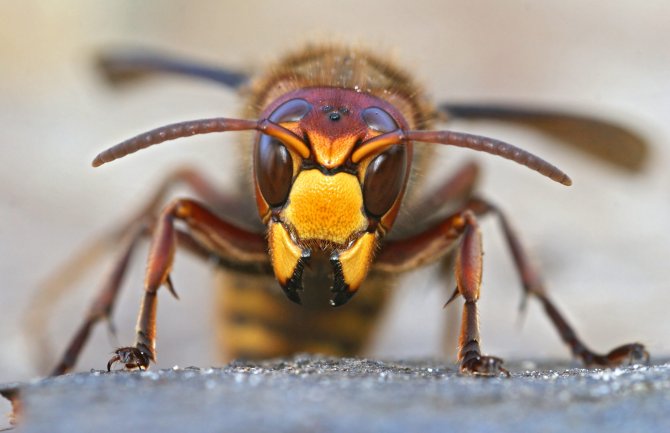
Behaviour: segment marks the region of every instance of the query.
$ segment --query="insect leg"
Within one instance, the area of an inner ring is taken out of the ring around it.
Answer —
[[[411,206],[413,225],[427,227],[434,225],[442,217],[462,208],[472,195],[479,178],[480,170],[476,162],[470,161],[460,166],[455,173],[447,178],[439,185],[434,188],[419,201]],[[458,345],[458,330],[461,314],[456,304],[445,307],[443,334],[442,342],[443,352],[447,357],[456,356],[456,349]],[[453,276],[454,258],[452,253],[442,259],[440,265],[440,276],[446,281],[451,281]],[[444,289],[449,290],[445,285]]]
[[[395,273],[410,270],[445,256],[456,247],[456,259],[455,272],[457,284],[457,291],[448,302],[452,301],[460,294],[465,299],[459,344],[458,358],[462,372],[475,375],[490,376],[509,373],[502,367],[502,360],[496,357],[481,355],[480,341],[476,302],[479,298],[482,270],[482,253],[481,238],[474,211],[466,209],[448,217],[434,227],[415,236],[401,240],[387,242],[377,258],[375,269],[384,272]]]
[[[117,290],[125,273],[127,262],[139,239],[148,235],[159,211],[171,189],[180,183],[188,186],[196,195],[219,209],[239,209],[234,199],[217,190],[209,180],[194,168],[184,167],[176,170],[164,179],[144,207],[126,221],[88,245],[41,285],[30,306],[26,318],[26,334],[36,341],[35,345],[39,350],[36,358],[46,367],[50,358],[49,339],[44,332],[50,328],[45,323],[47,318],[51,317],[51,309],[56,303],[88,268],[92,267],[108,250],[118,245],[121,238],[123,246],[112,271],[90,307],[85,320],[71,341],[65,354],[59,362],[57,367],[51,370],[51,375],[64,374],[72,369],[80,352],[87,340],[90,329],[98,320],[110,318],[112,305],[105,307],[111,310],[102,316],[98,305],[102,298],[108,297]],[[198,245],[192,245],[191,251],[197,251]]]
[[[269,261],[267,253],[267,243],[263,235],[241,229],[218,217],[194,200],[186,199],[177,199],[165,208],[159,217],[153,232],[144,285],[144,293],[137,321],[135,342],[133,346],[120,348],[108,364],[108,369],[116,362],[122,362],[126,368],[147,368],[150,362],[155,360],[156,308],[156,295],[160,286],[165,285],[175,294],[170,278],[177,242],[177,230],[174,225],[177,220],[185,223],[194,241],[226,264],[240,268],[254,266],[269,270]]]
[[[615,348],[606,354],[599,354],[594,352],[587,347],[548,296],[544,285],[537,271],[531,264],[517,236],[504,214],[495,206],[485,200],[474,198],[469,206],[479,214],[490,212],[494,213],[500,221],[505,238],[511,252],[518,273],[522,282],[525,297],[532,295],[538,298],[562,339],[570,348],[574,356],[580,358],[586,366],[600,366],[611,367],[627,362],[648,361],[649,355],[642,344],[636,343],[626,344]],[[526,303],[524,298],[522,306]]]
[[[458,292],[465,300],[463,311],[458,356],[461,372],[477,375],[493,376],[502,373],[508,374],[506,370],[502,368],[502,359],[495,357],[482,355],[480,348],[479,324],[476,303],[479,298],[482,273],[482,259],[483,255],[481,237],[475,216],[471,211],[465,211],[462,215],[462,222],[457,220],[457,227],[462,233],[460,244],[457,249],[455,270]]]
[[[131,233],[125,244],[121,254],[117,260],[102,289],[95,298],[93,302],[90,306],[84,320],[71,340],[65,352],[57,365],[52,371],[50,375],[53,376],[64,374],[68,372],[73,368],[80,353],[88,339],[92,327],[99,321],[105,319],[109,320],[117,298],[122,279],[125,273],[128,263],[138,241],[142,235],[143,229],[137,226],[135,232]]]
[[[61,375],[71,371],[74,367],[80,354],[88,340],[91,331],[94,325],[101,321],[105,320],[110,323],[110,327],[113,331],[111,318],[115,304],[119,294],[122,282],[132,255],[136,248],[138,241],[147,236],[151,232],[146,225],[136,226],[136,231],[130,233],[119,256],[116,260],[104,284],[90,305],[85,317],[60,359],[56,367],[52,369],[50,376]],[[206,259],[209,254],[204,248],[194,242],[186,233],[178,231],[177,236],[180,244],[192,253]]]

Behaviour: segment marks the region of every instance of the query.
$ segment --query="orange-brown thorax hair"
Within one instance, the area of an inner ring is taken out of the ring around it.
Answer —
[[[245,111],[246,118],[256,118],[274,101],[289,92],[311,87],[333,87],[353,90],[369,94],[386,101],[398,109],[412,129],[427,129],[436,117],[436,112],[421,88],[407,72],[377,53],[349,46],[332,44],[310,45],[285,56],[269,67],[268,73],[257,77],[246,90],[248,95]]]

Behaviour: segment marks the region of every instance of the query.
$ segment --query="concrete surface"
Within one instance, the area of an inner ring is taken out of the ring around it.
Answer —
[[[113,2],[21,0],[0,2],[0,370],[0,382],[30,379],[52,367],[83,314],[115,252],[111,251],[43,317],[49,349],[36,354],[35,332],[27,330],[24,318],[40,286],[82,246],[135,211],[170,170],[187,162],[227,186],[225,175],[240,170],[226,150],[241,139],[237,134],[204,137],[143,152],[111,166],[93,170],[89,162],[100,149],[145,130],[174,121],[236,114],[240,107],[236,94],[211,84],[167,77],[116,92],[103,84],[92,67],[93,55],[108,46],[150,47],[253,72],[289,49],[313,39],[357,42],[392,56],[418,77],[435,101],[482,101],[515,102],[603,116],[634,128],[649,139],[653,156],[643,174],[624,174],[534,132],[498,124],[450,124],[451,128],[497,137],[531,150],[565,169],[575,181],[571,188],[554,185],[532,172],[496,158],[448,149],[433,175],[447,175],[454,167],[452,156],[475,158],[485,168],[480,191],[505,209],[537,263],[552,294],[587,343],[602,351],[633,340],[645,343],[654,357],[670,355],[670,322],[667,318],[670,240],[670,145],[670,61],[667,44],[670,3],[666,0],[623,0],[609,3],[566,0],[531,2],[524,0],[466,2],[457,0],[234,1],[206,0],[195,2],[117,0]],[[482,335],[488,352],[510,359],[564,359],[569,356],[537,304],[531,301],[523,330],[517,327],[518,281],[497,225],[491,218],[482,222],[485,256],[481,306]],[[217,365],[209,307],[214,296],[210,268],[178,254],[173,277],[181,298],[178,303],[161,292],[158,322],[160,368],[181,365]],[[401,288],[373,346],[365,355],[393,359],[440,356],[448,288],[427,273],[418,273]],[[131,342],[139,301],[146,250],[139,251],[116,312],[118,342],[108,340],[105,327],[98,327],[78,366],[82,372],[103,365],[112,348]]]
[[[608,432],[670,432],[670,364],[635,366],[606,370],[588,370],[557,364],[511,364],[512,378],[476,378],[459,376],[452,365],[429,361],[387,362],[363,359],[334,359],[300,356],[291,359],[270,361],[262,363],[234,363],[223,368],[180,368],[134,373],[93,371],[19,384],[24,411],[18,432],[193,432],[446,432]]]

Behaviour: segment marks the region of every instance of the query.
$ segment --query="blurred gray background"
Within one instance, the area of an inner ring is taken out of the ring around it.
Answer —
[[[212,84],[169,77],[117,92],[105,86],[92,68],[93,54],[109,46],[153,47],[236,68],[256,70],[286,50],[311,40],[355,41],[395,57],[417,76],[437,101],[512,101],[595,114],[632,126],[651,141],[653,156],[644,174],[625,174],[532,132],[498,124],[482,125],[453,124],[453,128],[491,135],[522,146],[556,163],[572,176],[575,186],[564,188],[515,165],[486,156],[474,155],[486,169],[481,191],[505,209],[543,272],[553,296],[588,343],[600,351],[636,339],[647,344],[654,356],[667,356],[670,349],[668,309],[670,234],[670,147],[670,57],[667,42],[670,3],[663,1],[584,2],[577,0],[545,1],[312,1],[137,1],[93,2],[72,0],[55,2],[22,0],[0,4],[0,382],[30,378],[39,373],[34,352],[22,329],[27,307],[38,286],[83,245],[137,208],[169,169],[186,163],[198,166],[223,183],[237,168],[233,158],[226,157],[226,144],[238,139],[235,134],[204,137],[146,152],[94,171],[90,159],[104,147],[153,127],[180,120],[238,114],[237,95]],[[531,302],[522,327],[516,311],[520,297],[518,282],[495,221],[482,222],[486,255],[481,311],[484,351],[510,359],[570,357],[537,304]],[[158,322],[159,366],[215,365],[210,314],[213,285],[209,267],[181,254],[177,260],[173,277],[182,300],[177,302],[162,292]],[[370,354],[384,358],[439,356],[445,294],[429,270],[408,276]],[[47,324],[53,346],[60,351],[79,322],[106,266],[102,263],[57,305]],[[116,314],[120,344],[130,343],[138,307],[145,257],[143,249],[135,262]],[[80,370],[103,367],[116,343],[101,326],[79,365]],[[454,165],[448,161],[438,164],[446,174]]]

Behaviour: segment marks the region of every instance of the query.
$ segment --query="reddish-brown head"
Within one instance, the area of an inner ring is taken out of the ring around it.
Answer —
[[[352,296],[366,277],[379,241],[391,227],[396,217],[407,181],[412,157],[412,145],[399,143],[370,152],[362,151],[370,140],[389,132],[408,129],[407,122],[393,106],[371,95],[347,89],[328,87],[299,89],[284,95],[268,106],[261,116],[291,132],[301,142],[288,145],[278,138],[262,133],[258,134],[254,154],[254,168],[259,214],[269,228],[270,254],[277,279],[292,300],[299,301],[302,269],[313,253],[327,254],[333,266],[334,276],[332,304],[340,305]]]

